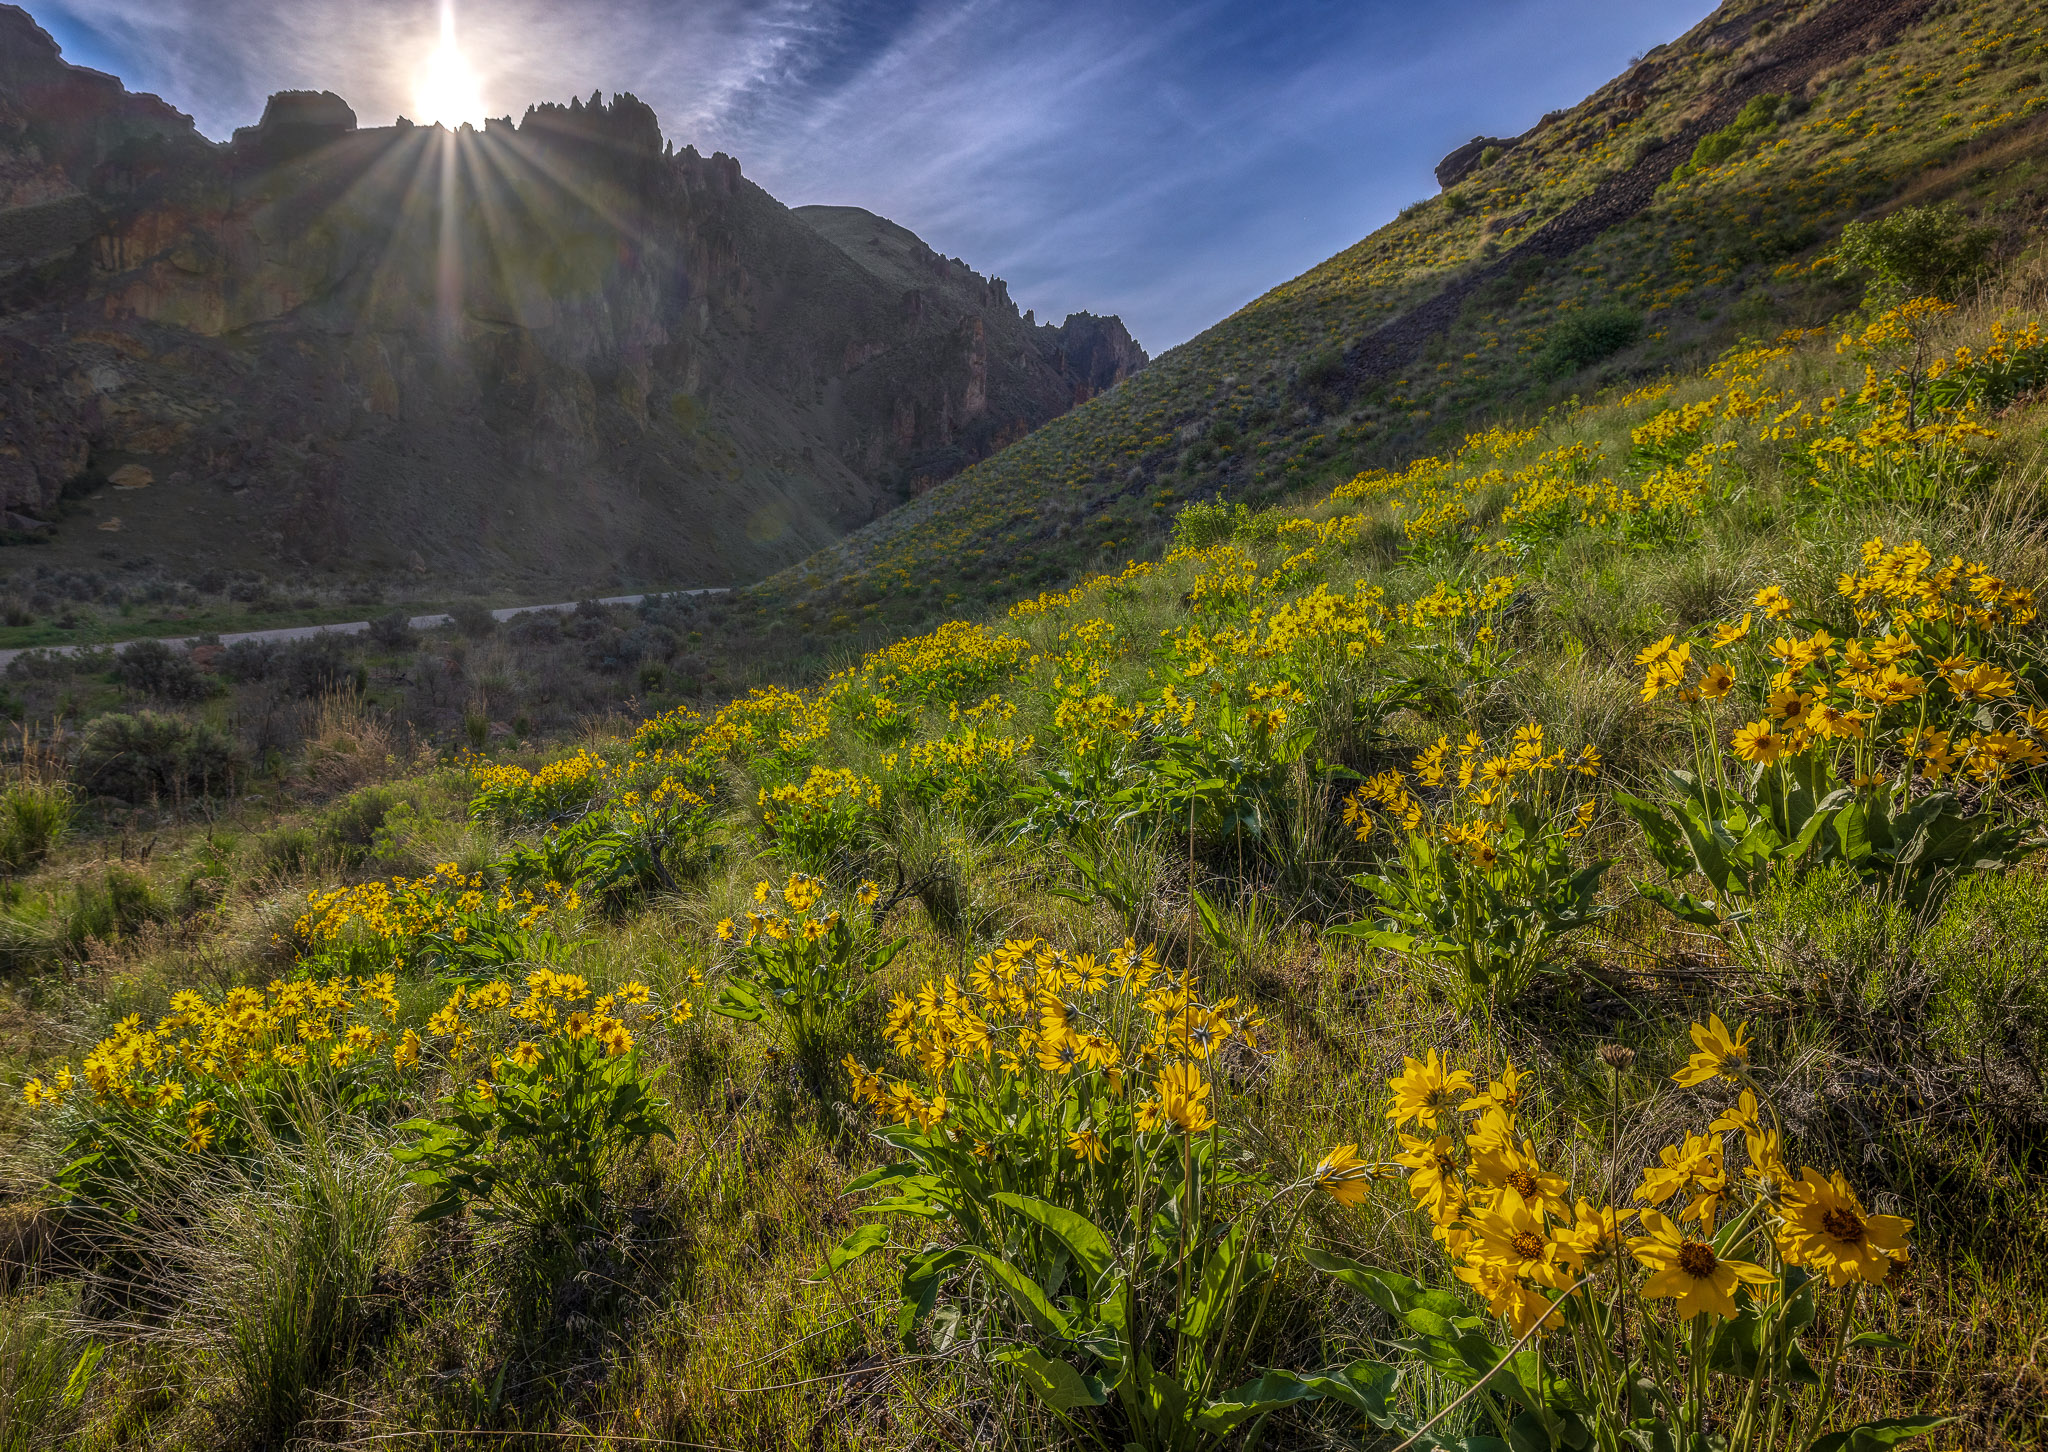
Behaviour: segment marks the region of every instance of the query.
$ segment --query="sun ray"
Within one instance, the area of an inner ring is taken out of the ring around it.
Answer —
[[[439,42],[414,76],[414,102],[425,124],[441,124],[453,130],[464,124],[481,126],[486,118],[480,80],[456,42],[454,0],[441,0]]]

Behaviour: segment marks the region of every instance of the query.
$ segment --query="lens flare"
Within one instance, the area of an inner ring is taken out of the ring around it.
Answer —
[[[414,76],[414,102],[421,124],[439,123],[454,129],[465,122],[480,125],[486,117],[478,77],[456,43],[453,0],[442,0],[440,41]]]

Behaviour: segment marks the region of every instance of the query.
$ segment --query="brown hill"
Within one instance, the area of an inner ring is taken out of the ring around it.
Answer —
[[[511,590],[745,582],[798,558],[1116,383],[1146,362],[1118,320],[1079,315],[1054,328],[1020,315],[1002,283],[934,253],[908,231],[853,208],[788,209],[744,178],[735,159],[666,146],[652,110],[628,95],[531,108],[518,126],[365,129],[332,93],[279,93],[258,123],[217,146],[166,103],[69,63],[23,10],[0,4],[0,503],[12,541],[45,541],[13,564],[145,554],[173,573],[312,565],[345,577],[430,576],[436,587]]]

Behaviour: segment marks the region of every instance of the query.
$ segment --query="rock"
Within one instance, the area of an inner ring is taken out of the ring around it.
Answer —
[[[1441,187],[1447,190],[1456,185],[1478,167],[1481,156],[1491,147],[1505,151],[1517,144],[1517,138],[1506,139],[1480,136],[1449,153],[1435,168],[1435,175]]]
[[[98,530],[104,532],[120,532],[123,527],[123,520],[118,516],[113,516],[96,525]]]
[[[330,91],[281,91],[270,96],[261,119],[255,128],[239,128],[234,135],[235,148],[255,154],[265,165],[276,166],[331,145],[357,130],[357,116],[342,98]]]
[[[195,480],[235,500],[171,571],[348,557],[399,576],[476,571],[480,558],[512,563],[535,584],[613,570],[641,580],[723,584],[766,576],[896,505],[917,483],[944,480],[1146,365],[1120,320],[1077,313],[1055,329],[1024,318],[1005,287],[882,218],[852,208],[787,209],[745,177],[737,159],[667,145],[653,110],[628,94],[532,108],[515,129],[366,128],[332,91],[279,91],[229,146],[215,146],[161,101],[129,94],[116,79],[70,66],[23,12],[0,0],[0,269],[9,293],[0,321],[0,511],[47,516],[95,458],[146,460],[150,483]],[[508,225],[447,230],[415,183],[439,147],[480,148],[451,170],[461,216],[499,216]],[[11,267],[7,250],[56,253],[55,267]],[[60,538],[95,525],[84,517],[53,526]],[[509,174],[517,198],[485,193]],[[440,277],[460,277],[460,295],[444,298]]]
[[[135,464],[126,464],[115,470],[109,477],[109,483],[116,489],[130,490],[150,487],[155,481],[153,472],[148,468]]]

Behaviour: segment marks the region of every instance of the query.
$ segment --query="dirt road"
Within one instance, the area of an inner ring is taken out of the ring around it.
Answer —
[[[325,633],[352,634],[366,632],[371,622],[363,621],[280,628],[219,635],[218,639],[224,646],[243,641],[285,642],[310,638]],[[118,651],[135,641],[111,643],[51,646],[0,650],[0,672],[20,656],[37,649],[56,655],[70,655],[89,650],[108,649]],[[523,614],[545,612],[566,613],[574,610],[579,602],[574,601],[496,609],[490,614],[501,623]],[[446,614],[429,614],[409,618],[413,629],[425,630],[452,624],[452,617]],[[650,597],[643,594],[599,598],[598,604],[632,606]],[[680,595],[698,595],[726,593],[723,587],[665,592]],[[167,645],[187,647],[201,637],[161,637]]]

